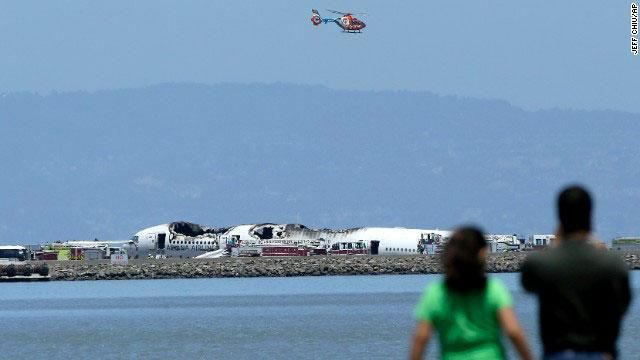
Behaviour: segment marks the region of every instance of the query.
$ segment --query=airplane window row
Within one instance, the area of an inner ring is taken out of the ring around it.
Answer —
[[[417,252],[417,250],[416,249],[398,248],[385,248],[385,251],[405,252]]]
[[[180,245],[184,244],[189,245],[193,244],[206,245],[211,245],[215,243],[211,241],[196,241],[198,242],[190,241],[170,241],[170,244],[180,244]]]

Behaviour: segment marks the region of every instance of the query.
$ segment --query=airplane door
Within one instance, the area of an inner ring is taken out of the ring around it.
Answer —
[[[159,250],[163,250],[165,247],[165,243],[166,235],[165,233],[162,233],[158,234],[158,240],[157,245]]]
[[[370,242],[370,245],[371,255],[378,255],[379,251],[379,247],[380,241],[378,241],[374,240]]]

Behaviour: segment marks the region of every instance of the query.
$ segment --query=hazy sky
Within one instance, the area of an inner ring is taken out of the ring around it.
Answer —
[[[611,109],[638,112],[640,68],[640,56],[632,56],[630,50],[629,1],[477,1],[473,2],[389,0],[333,1],[112,1],[104,2],[74,1],[16,1],[0,1],[0,93],[26,90],[40,92],[135,87],[164,82],[197,82],[211,84],[223,82],[284,82],[325,85],[334,88],[373,90],[389,89],[426,90],[441,94],[503,99],[528,109],[550,108]],[[320,9],[331,8],[368,13],[365,33],[358,35],[342,34],[334,24],[313,27],[309,21],[311,7]]]

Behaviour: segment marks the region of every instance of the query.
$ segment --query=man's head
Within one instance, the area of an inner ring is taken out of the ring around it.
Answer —
[[[574,185],[563,189],[558,197],[557,207],[558,211],[558,217],[560,222],[562,235],[567,236],[578,233],[589,233],[591,229],[592,200],[587,190],[580,186]]]

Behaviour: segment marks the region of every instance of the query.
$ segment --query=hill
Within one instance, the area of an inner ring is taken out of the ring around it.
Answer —
[[[389,226],[447,228],[462,222],[476,222],[495,233],[546,233],[554,230],[554,198],[559,188],[569,182],[582,182],[592,189],[596,197],[596,230],[606,239],[620,234],[639,234],[640,172],[640,115],[609,111],[552,110],[529,112],[499,101],[439,96],[422,92],[357,92],[288,84],[236,85],[163,84],[146,88],[41,95],[21,93],[0,96],[0,156],[3,166],[0,178],[0,243],[36,243],[60,239],[95,238],[105,239],[126,238],[140,228],[181,219],[217,226],[257,222],[298,222],[314,227]]]

